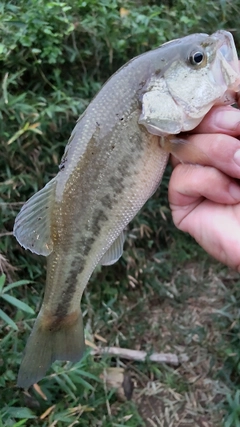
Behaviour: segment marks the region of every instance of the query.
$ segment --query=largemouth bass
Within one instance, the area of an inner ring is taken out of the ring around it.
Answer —
[[[156,49],[132,59],[110,78],[80,117],[72,133],[64,153],[57,176],[25,204],[16,218],[14,234],[21,245],[35,253],[47,256],[47,271],[46,288],[42,306],[27,344],[18,376],[18,386],[25,388],[40,380],[54,360],[78,361],[84,352],[84,333],[80,304],[83,292],[96,265],[110,265],[117,261],[123,252],[123,230],[159,186],[168,160],[169,152],[176,153],[178,149],[178,134],[195,128],[214,104],[230,104],[234,102],[235,94],[239,89],[240,79],[236,49],[231,34],[225,31],[219,31],[210,36],[206,34],[195,34],[169,42]]]

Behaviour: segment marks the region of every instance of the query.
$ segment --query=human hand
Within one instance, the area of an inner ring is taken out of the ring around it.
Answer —
[[[169,185],[169,200],[174,222],[179,229],[192,235],[199,244],[211,255],[223,263],[240,271],[240,186],[238,182],[240,178],[240,142],[237,138],[240,134],[240,111],[230,106],[222,107],[213,108],[198,127],[194,130],[194,134],[187,138],[195,148],[200,150],[205,156],[204,165],[182,164],[172,157],[173,170]]]

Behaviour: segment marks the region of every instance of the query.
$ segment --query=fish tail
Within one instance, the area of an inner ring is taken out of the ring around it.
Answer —
[[[58,318],[53,316],[46,316],[40,312],[38,317],[35,322],[32,332],[28,340],[24,353],[18,376],[17,386],[27,389],[44,377],[46,372],[52,363],[56,360],[66,360],[76,362],[80,360],[83,354],[85,345],[83,325],[82,315],[80,309],[75,312],[62,318]]]

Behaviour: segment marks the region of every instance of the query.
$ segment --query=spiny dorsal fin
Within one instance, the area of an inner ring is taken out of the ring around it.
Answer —
[[[107,251],[103,256],[101,260],[100,259],[100,264],[105,266],[114,264],[114,263],[118,261],[118,259],[122,256],[123,250],[124,240],[125,242],[124,232],[121,232],[121,234],[119,236],[113,243]]]
[[[55,199],[55,192],[56,180],[54,177],[44,188],[39,191],[26,202],[22,208],[15,221],[13,233],[20,245],[36,254],[47,256],[53,251],[53,242],[51,236],[51,211],[53,203]]]

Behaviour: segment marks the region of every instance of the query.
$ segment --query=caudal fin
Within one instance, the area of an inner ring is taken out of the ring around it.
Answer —
[[[26,389],[43,378],[47,370],[55,360],[66,360],[74,362],[81,360],[84,350],[84,335],[82,315],[79,309],[79,315],[75,318],[74,322],[60,322],[59,327],[56,327],[56,321],[53,327],[44,324],[44,316],[40,313],[35,323],[31,334],[28,340],[24,353],[23,359],[19,371],[17,384],[18,386]]]

